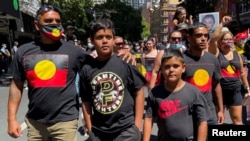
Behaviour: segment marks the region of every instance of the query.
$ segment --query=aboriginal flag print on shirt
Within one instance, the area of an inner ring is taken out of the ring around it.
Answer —
[[[68,55],[48,54],[42,54],[40,55],[31,55],[25,56],[24,61],[27,79],[32,87],[37,87],[35,88],[42,87],[65,87],[66,85],[67,76],[68,72]]]
[[[240,77],[240,71],[238,68],[236,71],[236,67],[233,65],[229,64],[228,66],[227,64],[227,67],[221,69],[222,77],[225,77],[238,78]]]
[[[205,92],[210,91],[212,82],[212,79],[210,75],[207,70],[208,69],[203,69],[201,68],[196,70],[195,69],[193,77],[189,78],[186,78],[185,80],[190,83],[197,87],[198,87],[201,92]]]

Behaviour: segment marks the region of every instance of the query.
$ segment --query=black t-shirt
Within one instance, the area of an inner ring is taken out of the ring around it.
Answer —
[[[199,57],[193,56],[186,51],[183,54],[185,59],[186,67],[186,71],[183,73],[182,78],[186,81],[195,86],[202,92],[207,100],[208,103],[212,112],[211,118],[217,118],[216,114],[213,97],[212,92],[212,82],[215,81],[220,81],[221,77],[220,67],[218,59],[213,55],[212,54],[205,51],[202,57]]]
[[[92,115],[92,124],[94,129],[104,132],[109,133],[113,133],[118,132],[134,124],[135,106],[134,93],[143,87],[146,81],[145,79],[137,69],[136,67],[129,64],[125,62],[119,57],[115,54],[113,54],[112,57],[105,61],[98,61],[90,56],[87,60],[87,64],[85,64],[83,68],[81,73],[82,81],[80,84],[81,97],[83,102],[88,102],[92,103],[93,114]]]
[[[196,137],[197,123],[203,121],[207,121],[211,112],[205,98],[197,88],[188,83],[186,83],[182,89],[176,92],[170,92],[165,89],[164,84],[161,84],[152,89],[151,93],[149,93],[149,97],[147,103],[145,117],[152,117],[157,119],[158,133],[158,141],[187,141],[188,139],[192,139]]]
[[[220,65],[221,70],[222,78],[220,82],[222,89],[230,90],[234,90],[240,87],[242,82],[241,81],[241,71],[240,59],[237,51],[233,51],[233,59],[231,60],[227,60],[224,55],[220,52],[218,56],[218,58]]]
[[[70,36],[68,35],[66,35],[66,39],[69,43],[69,41],[73,41],[73,43],[76,39],[77,40],[76,34],[75,36],[74,34]]]
[[[45,124],[52,124],[58,122],[73,120],[78,118],[79,114],[79,106],[78,97],[76,93],[75,83],[76,73],[80,71],[84,63],[86,56],[85,52],[80,48],[60,40],[58,43],[50,45],[45,45],[38,42],[33,42],[25,44],[19,47],[19,49],[14,58],[12,64],[13,75],[13,79],[21,81],[27,80],[29,89],[28,92],[29,103],[28,106],[28,111],[26,116],[32,119]]]

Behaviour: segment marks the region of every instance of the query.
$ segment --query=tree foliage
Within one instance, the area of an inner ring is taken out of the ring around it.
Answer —
[[[49,0],[49,4],[57,6],[62,10],[62,23],[65,28],[69,24],[73,25],[77,29],[76,33],[79,39],[85,42],[86,38],[90,35],[88,29],[88,25],[90,21],[96,18],[110,18],[113,22],[115,26],[116,34],[123,37],[128,40],[132,41],[136,41],[140,40],[149,34],[149,27],[145,21],[143,21],[142,17],[139,10],[137,10],[132,7],[127,5],[119,0],[109,0],[105,3],[100,5],[93,5],[93,0]]]
[[[97,15],[96,19],[97,18],[110,18],[113,22],[115,26],[116,34],[117,35],[121,36],[128,40],[132,41],[136,41],[141,40],[141,34],[143,30],[143,27],[141,23],[142,19],[142,17],[139,10],[137,10],[130,6],[128,6],[124,3],[123,3],[118,0],[113,0],[112,2],[109,0],[107,0],[107,2],[103,4],[99,5],[95,5],[94,10],[96,11]]]
[[[76,29],[76,33],[78,37],[78,39],[82,37],[86,32],[85,30],[86,28],[86,23],[88,23],[88,20],[86,14],[85,9],[84,9],[86,5],[90,5],[93,4],[93,0],[54,0],[50,0],[49,3],[49,4],[54,5],[58,7],[62,10],[62,23],[65,28],[68,24],[73,25]]]
[[[141,34],[141,36],[143,40],[150,36],[151,35],[150,30],[150,25],[146,20],[144,17],[142,18],[143,32]]]

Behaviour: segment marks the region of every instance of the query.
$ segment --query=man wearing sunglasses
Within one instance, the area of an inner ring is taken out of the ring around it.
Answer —
[[[186,50],[186,48],[182,43],[183,39],[182,34],[180,31],[176,30],[177,31],[172,31],[174,32],[170,33],[169,39],[169,43],[168,43],[166,48],[168,49],[169,48],[173,49],[177,49],[181,51],[182,52]]]
[[[13,80],[12,80],[9,91],[8,108],[8,133],[11,137],[16,138],[22,136],[22,132],[21,127],[16,118],[16,114],[21,101],[24,81],[27,80],[29,89],[28,94],[29,100],[28,107],[28,111],[26,115],[25,121],[28,127],[28,141],[53,141],[57,140],[64,141],[77,141],[77,134],[79,111],[79,101],[75,86],[76,74],[80,71],[86,60],[85,59],[87,54],[80,48],[62,40],[63,28],[61,22],[61,16],[60,18],[61,11],[56,7],[48,5],[43,5],[38,11],[34,22],[36,30],[39,34],[39,37],[34,41],[20,46],[18,51],[15,56],[12,63]],[[123,52],[118,55],[124,55],[123,59],[127,61],[131,61],[135,62],[130,54],[126,54]]]
[[[169,40],[167,44],[166,48],[163,48],[165,49],[159,51],[154,61],[154,65],[152,71],[152,73],[149,84],[149,88],[150,90],[154,87],[155,87],[157,80],[157,75],[159,75],[159,72],[161,64],[162,56],[163,56],[165,51],[170,49],[179,50],[182,52],[182,51],[186,50],[186,47],[180,43],[182,43],[182,35],[180,31],[176,30],[172,31],[169,35]]]
[[[115,42],[113,50],[116,54],[119,50],[122,50],[124,46],[124,41],[123,37],[119,36],[115,36]]]

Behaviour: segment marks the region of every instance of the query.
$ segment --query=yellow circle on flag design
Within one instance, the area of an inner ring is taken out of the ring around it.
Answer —
[[[55,28],[55,29],[52,30],[52,34],[55,38],[56,37],[60,36],[60,31],[59,30]]]
[[[209,79],[209,75],[207,71],[203,69],[198,69],[194,74],[193,80],[194,78],[194,83],[198,86],[203,86],[208,83]]]
[[[235,70],[235,67],[231,65],[228,65],[226,69],[227,70],[229,74],[234,74],[235,73],[234,68]]]
[[[45,60],[38,62],[35,66],[34,71],[38,78],[40,78],[42,80],[46,80],[50,79],[54,76],[56,72],[56,68],[55,64],[51,61],[47,60]]]
[[[137,63],[137,69],[140,71],[138,72],[142,72],[140,73],[145,77],[147,71],[145,67],[145,66],[140,63]]]

